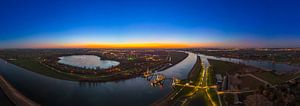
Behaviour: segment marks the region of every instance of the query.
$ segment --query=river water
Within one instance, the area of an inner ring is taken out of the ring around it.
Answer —
[[[57,79],[38,74],[32,72],[14,65],[7,63],[3,60],[0,60],[0,72],[15,88],[34,101],[43,105],[52,106],[97,106],[112,106],[127,105],[134,106],[132,105],[140,106],[149,105],[155,101],[160,99],[172,91],[172,89],[170,86],[171,82],[170,80],[166,80],[163,87],[152,87],[149,82],[145,79],[140,77],[116,82],[96,83],[82,83]],[[197,55],[193,53],[189,53],[188,57],[179,63],[169,68],[164,71],[160,72],[168,77],[172,77],[175,76],[181,79],[187,78],[189,72],[195,63],[197,58]]]

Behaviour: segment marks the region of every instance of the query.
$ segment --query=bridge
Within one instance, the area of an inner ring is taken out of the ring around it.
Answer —
[[[2,90],[13,103],[18,106],[41,106],[23,95],[18,91],[11,85],[6,81],[4,77],[0,75],[0,87]]]

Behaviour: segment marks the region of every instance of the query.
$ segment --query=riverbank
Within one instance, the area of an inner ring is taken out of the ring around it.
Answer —
[[[59,79],[76,81],[93,82],[101,82],[114,81],[132,78],[140,76],[143,72],[147,70],[147,67],[140,68],[134,67],[122,71],[105,73],[106,74],[101,73],[93,74],[83,74],[75,73],[69,70],[68,71],[62,70],[58,67],[54,67],[50,66],[49,65],[42,62],[39,58],[35,57],[28,58],[28,57],[19,57],[14,59],[8,58],[3,58],[10,63],[14,64],[21,67],[33,72],[37,73],[51,77]],[[175,65],[186,58],[189,54],[182,52],[173,52],[169,55],[172,59],[169,63],[171,64],[164,63],[164,65],[155,65],[157,66],[150,69],[154,71],[158,69],[162,70],[166,69]]]

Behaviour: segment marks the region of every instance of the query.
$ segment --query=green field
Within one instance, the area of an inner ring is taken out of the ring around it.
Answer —
[[[238,72],[238,69],[239,71],[242,67],[241,65],[228,62],[221,61],[215,60],[210,60],[209,58],[209,62],[211,65],[213,71],[214,69],[214,74],[220,74],[225,75],[227,71],[227,73],[234,73]]]
[[[300,76],[300,73],[292,74],[281,75],[277,75],[271,72],[260,72],[262,73],[253,74],[256,76],[261,78],[262,79],[267,81],[272,84],[278,84],[283,82],[289,80],[298,76]]]
[[[12,63],[16,65],[24,68],[37,73],[52,77],[60,79],[71,80],[77,80],[81,77],[79,75],[66,73],[62,72],[58,72],[46,66],[41,63],[40,64],[37,60],[29,59],[19,59],[10,61]]]

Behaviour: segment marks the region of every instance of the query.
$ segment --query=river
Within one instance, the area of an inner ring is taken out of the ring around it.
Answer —
[[[140,77],[121,81],[114,82],[96,83],[81,83],[73,81],[69,81],[57,79],[34,73],[27,70],[6,62],[4,60],[0,60],[0,72],[15,88],[28,97],[34,101],[42,105],[51,106],[71,105],[69,106],[96,106],[103,105],[107,106],[128,105],[134,106],[132,105],[140,106],[149,105],[155,101],[160,99],[172,91],[170,84],[172,80],[166,80],[163,87],[152,87],[148,81],[144,78]],[[188,57],[179,63],[159,73],[166,75],[167,77],[171,77],[175,76],[181,79],[187,78],[189,72],[192,68],[196,61],[197,55],[193,53],[189,53]]]

